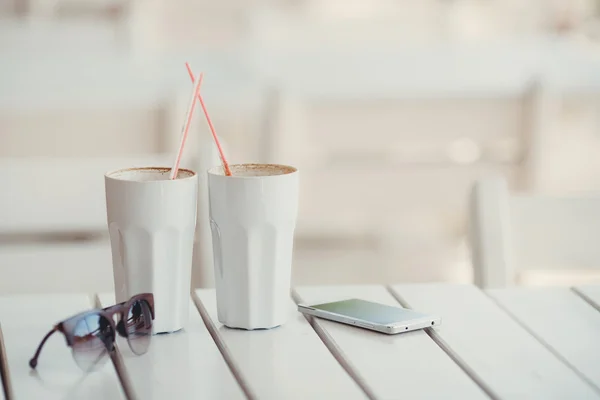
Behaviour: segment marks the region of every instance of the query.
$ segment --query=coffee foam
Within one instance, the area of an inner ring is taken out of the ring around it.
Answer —
[[[289,174],[297,171],[297,169],[290,166],[274,164],[236,164],[229,166],[233,177],[250,177],[273,176]],[[217,175],[225,175],[224,168],[221,166],[210,169],[209,173]]]
[[[109,178],[121,180],[142,182],[151,181],[157,181],[170,180],[170,176],[171,168],[161,167],[144,167],[142,168],[132,168],[115,171],[107,174]],[[185,169],[179,169],[177,175],[176,179],[183,179],[191,177],[195,175],[193,171]]]

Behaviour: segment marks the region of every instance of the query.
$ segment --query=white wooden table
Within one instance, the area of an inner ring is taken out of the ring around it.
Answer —
[[[77,367],[60,335],[53,336],[44,347],[36,372],[31,371],[27,363],[41,339],[54,323],[98,303],[105,305],[113,303],[113,295],[72,294],[0,297],[0,357],[4,391],[0,391],[0,399],[253,399],[568,399],[600,399],[600,286],[569,288],[516,288],[483,292],[470,285],[433,284],[409,284],[386,287],[374,286],[296,287],[289,302],[289,322],[276,329],[250,332],[223,327],[217,320],[214,290],[199,290],[193,294],[189,327],[180,333],[154,336],[149,352],[141,357],[133,355],[125,343],[119,341],[115,356],[98,371],[85,375]],[[319,319],[307,319],[296,311],[295,302],[319,302],[343,299],[355,297],[437,313],[443,317],[442,325],[436,328],[390,336]]]

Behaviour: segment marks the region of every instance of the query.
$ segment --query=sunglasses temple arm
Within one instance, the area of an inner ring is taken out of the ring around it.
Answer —
[[[37,361],[43,346],[48,339],[53,333],[57,331],[57,327],[56,326],[49,332],[48,332],[41,342],[36,351],[33,357],[29,362],[30,368],[35,369],[37,365]]]

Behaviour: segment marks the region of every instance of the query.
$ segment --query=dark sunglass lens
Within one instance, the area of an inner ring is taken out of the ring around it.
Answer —
[[[104,364],[108,358],[106,355],[113,349],[115,334],[110,323],[107,319],[99,314],[88,314],[79,321],[74,328],[72,349],[74,358],[79,367],[85,371],[93,370],[96,367]]]
[[[145,300],[137,300],[130,306],[125,323],[125,328],[129,345],[131,349],[135,354],[140,355],[147,352],[151,340],[152,330],[152,318],[150,308],[148,304]]]

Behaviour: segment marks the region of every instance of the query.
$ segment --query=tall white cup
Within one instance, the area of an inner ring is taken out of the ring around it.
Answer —
[[[177,179],[169,180],[170,168],[152,168],[127,169],[106,173],[105,180],[108,224],[111,242],[116,302],[122,302],[139,293],[149,292],[154,294],[155,308],[154,333],[174,332],[184,328],[187,323],[190,299],[192,255],[196,220],[198,178],[192,170],[179,169]]]
[[[293,240],[298,208],[299,182],[297,169],[289,166],[266,164],[243,164],[230,166],[233,176],[225,176],[221,166],[208,170],[209,210],[212,234],[218,318],[221,323],[231,328],[253,329],[272,328],[285,323],[289,310]]]

